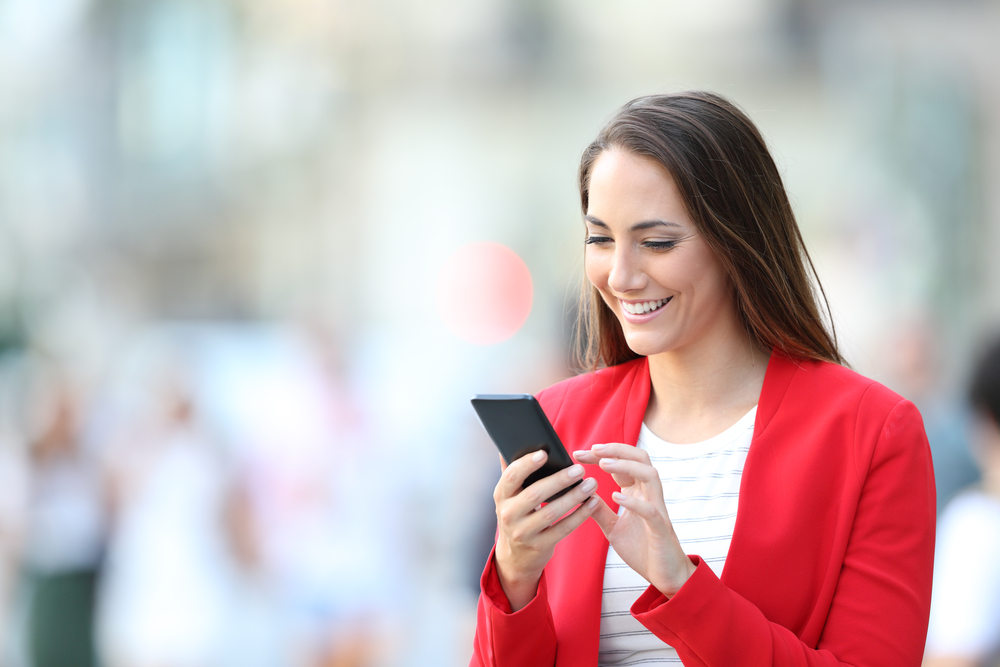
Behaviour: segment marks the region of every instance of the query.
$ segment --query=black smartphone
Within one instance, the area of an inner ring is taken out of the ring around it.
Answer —
[[[524,489],[536,481],[555,473],[574,464],[537,400],[531,394],[476,394],[471,401],[485,429],[508,464],[521,457],[541,449],[548,453],[548,458],[542,467],[528,476],[523,485]],[[582,481],[582,479],[545,500],[549,502],[563,495]]]

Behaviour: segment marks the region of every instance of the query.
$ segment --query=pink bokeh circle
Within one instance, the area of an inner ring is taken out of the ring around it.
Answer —
[[[533,292],[531,276],[527,266],[515,252],[503,245],[491,242],[475,242],[461,247],[442,264],[438,276],[435,293],[437,310],[448,329],[461,339],[480,345],[488,345],[501,342],[513,336],[525,322],[531,310]]]

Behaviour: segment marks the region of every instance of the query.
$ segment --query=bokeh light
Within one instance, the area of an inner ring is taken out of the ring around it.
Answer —
[[[532,302],[532,284],[530,272],[525,264],[515,252],[500,243],[478,242],[465,245],[450,256],[441,267],[435,292],[438,312],[448,328],[461,339],[480,345],[490,345],[509,339],[521,328],[530,313]]]

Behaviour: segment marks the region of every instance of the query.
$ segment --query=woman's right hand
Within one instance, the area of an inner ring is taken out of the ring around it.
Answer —
[[[543,569],[552,556],[556,544],[589,518],[599,503],[595,495],[597,481],[588,477],[581,484],[564,495],[543,507],[544,500],[574,483],[584,474],[583,466],[576,464],[535,482],[525,489],[521,487],[528,476],[543,465],[548,455],[543,450],[532,455],[523,456],[505,467],[501,458],[503,472],[494,492],[499,531],[495,555],[500,582],[513,610],[517,611],[527,605],[535,595]],[[571,514],[563,516],[578,505]]]

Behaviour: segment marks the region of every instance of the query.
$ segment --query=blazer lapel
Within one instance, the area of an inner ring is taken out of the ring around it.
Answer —
[[[775,453],[766,430],[779,409],[798,366],[795,362],[777,350],[773,350],[769,360],[759,400],[752,439],[741,480],[735,526],[721,580],[724,584],[751,599],[759,594],[766,581],[762,573],[777,565],[773,548],[758,543],[756,529],[762,521],[766,521],[768,513],[762,509],[777,492],[762,472],[773,468]]]

